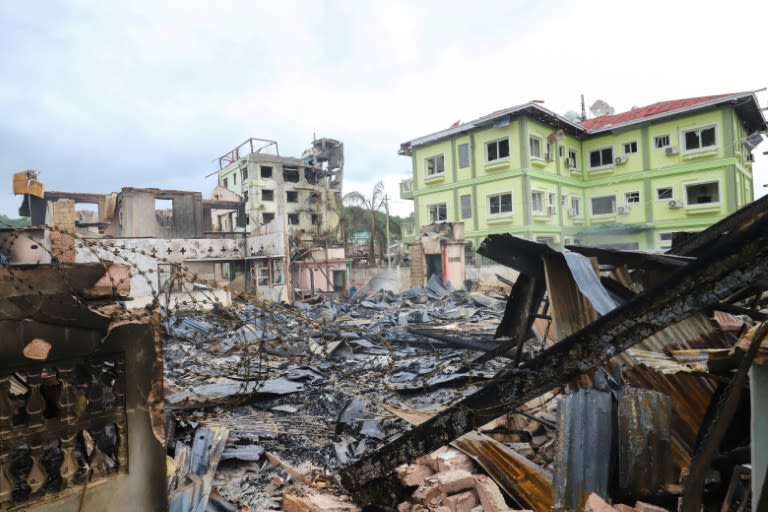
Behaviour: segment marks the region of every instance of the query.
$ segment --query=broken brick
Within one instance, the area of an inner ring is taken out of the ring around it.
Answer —
[[[616,512],[616,509],[607,503],[603,498],[598,495],[594,493],[590,493],[585,504],[584,511],[587,512]]]
[[[409,464],[398,467],[396,471],[399,479],[405,486],[410,487],[418,486],[422,481],[434,474],[433,470],[428,466],[420,464]]]
[[[440,487],[436,479],[431,477],[422,482],[413,494],[412,497],[418,503],[430,507],[438,506],[446,496],[446,494]]]
[[[449,508],[451,512],[470,512],[478,503],[477,497],[473,491],[466,491],[458,494],[450,495],[445,499],[445,503]]]
[[[501,491],[495,481],[485,475],[474,475],[476,491],[484,512],[504,512],[508,507]]]
[[[455,494],[459,492],[474,488],[475,485],[473,475],[469,472],[465,470],[453,470],[442,473],[438,473],[435,477],[442,491],[447,494]]]

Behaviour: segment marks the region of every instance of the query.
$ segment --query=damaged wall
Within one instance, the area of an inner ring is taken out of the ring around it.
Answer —
[[[0,266],[0,308],[2,312],[0,348],[4,356],[0,365],[0,510],[22,506],[45,512],[63,510],[99,511],[104,510],[167,510],[165,474],[165,454],[162,437],[162,354],[157,331],[150,326],[149,318],[115,322],[111,317],[95,309],[83,308],[72,292],[84,297],[104,275],[104,268],[99,264],[87,266],[14,268],[12,279],[8,270]],[[112,297],[111,288],[102,289],[99,299]],[[35,290],[31,295],[19,286],[21,282]]]

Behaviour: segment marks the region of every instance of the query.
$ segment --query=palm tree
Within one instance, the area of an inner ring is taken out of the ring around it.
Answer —
[[[350,192],[344,195],[343,201],[346,205],[359,207],[366,211],[366,214],[369,218],[369,264],[376,265],[375,247],[374,240],[377,230],[377,217],[381,210],[384,203],[385,194],[383,182],[379,180],[374,186],[370,197],[366,197],[361,193],[357,191]]]

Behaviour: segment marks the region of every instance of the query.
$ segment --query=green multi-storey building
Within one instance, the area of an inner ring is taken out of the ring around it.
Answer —
[[[657,250],[670,247],[672,232],[701,230],[753,200],[752,152],[767,124],[754,92],[744,92],[661,102],[622,113],[583,120],[563,117],[534,102],[494,112],[490,115],[403,143],[398,153],[412,157],[412,179],[401,182],[400,197],[414,200],[416,226],[438,222],[464,222],[466,239],[475,247],[488,234],[506,232],[556,246],[579,244],[626,249]]]

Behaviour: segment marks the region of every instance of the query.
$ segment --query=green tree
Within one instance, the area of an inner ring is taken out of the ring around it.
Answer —
[[[26,217],[17,218],[13,219],[3,214],[0,214],[0,228],[11,228],[26,227],[30,226],[30,218]]]

